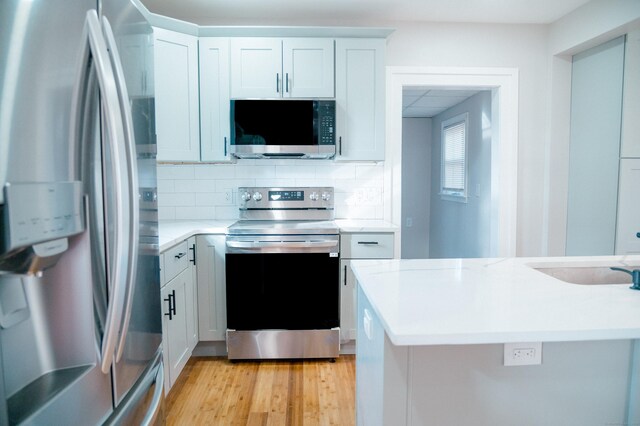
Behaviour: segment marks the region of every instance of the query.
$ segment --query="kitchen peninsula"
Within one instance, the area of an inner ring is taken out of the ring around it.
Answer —
[[[357,367],[357,423],[361,425],[423,425],[427,424],[522,425],[558,424],[575,425],[640,424],[640,291],[629,290],[629,275],[609,272],[610,265],[630,269],[640,264],[640,256],[612,257],[405,260],[353,261],[352,267],[358,282]],[[541,356],[541,361],[528,365],[505,366],[506,359]],[[628,283],[604,285],[586,284],[596,282]],[[561,280],[549,274],[566,274]]]

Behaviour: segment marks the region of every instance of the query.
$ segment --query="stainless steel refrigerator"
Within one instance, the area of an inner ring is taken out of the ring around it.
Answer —
[[[160,293],[158,259],[152,30],[140,12],[138,0],[1,0],[0,11],[0,424],[151,424],[163,421],[163,380]]]

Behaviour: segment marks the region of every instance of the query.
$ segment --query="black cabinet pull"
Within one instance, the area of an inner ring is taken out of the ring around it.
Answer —
[[[168,295],[168,296],[164,301],[168,302],[168,313],[164,313],[165,316],[169,316],[169,320],[172,320],[173,316],[176,315],[176,311],[175,306],[176,305],[175,300],[175,290],[172,290],[172,293]]]
[[[279,73],[276,73],[276,89],[277,93],[280,93],[279,82]]]
[[[190,258],[190,262],[192,262],[195,267],[196,263],[196,247],[195,243],[188,249],[191,250],[193,252],[193,256],[191,260]]]
[[[339,155],[342,155],[342,138],[340,135],[339,140],[338,147],[339,151]]]
[[[344,281],[344,286],[347,286],[347,267],[345,264],[344,269],[344,276],[343,283]]]
[[[286,92],[289,93],[289,80],[288,73],[286,73],[285,76],[286,76],[285,83],[286,88]]]
[[[224,140],[224,155],[226,158],[227,154],[227,138],[225,135]]]
[[[361,245],[377,245],[380,243],[376,241],[358,241],[358,244]]]
[[[186,255],[186,252],[181,252],[183,253],[179,253],[176,255],[175,256],[176,259],[180,259]]]

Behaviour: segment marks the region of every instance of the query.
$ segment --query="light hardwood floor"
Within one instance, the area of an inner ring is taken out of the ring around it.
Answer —
[[[300,361],[271,361],[231,363],[225,358],[194,357],[188,363],[167,398],[166,412],[168,425],[332,425],[349,426],[355,424],[355,356],[340,356],[334,364],[326,360]]]

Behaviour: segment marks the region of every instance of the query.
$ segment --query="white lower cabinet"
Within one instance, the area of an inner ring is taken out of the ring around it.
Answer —
[[[187,242],[188,246],[188,252],[189,268],[191,272],[191,283],[186,298],[190,310],[187,313],[187,326],[188,344],[190,351],[193,351],[199,340],[198,325],[198,300],[197,285],[196,281],[197,277],[196,258],[196,236],[188,238]]]
[[[167,250],[161,254],[161,274],[163,278],[161,282],[163,349],[165,376],[165,392],[167,393],[176,381],[191,355],[198,340],[197,313],[197,290],[194,280],[194,266],[189,257],[190,240],[179,244]]]
[[[356,308],[357,298],[356,280],[351,268],[351,259],[391,259],[394,255],[394,235],[391,231],[381,233],[345,233],[341,234],[340,250],[341,254],[340,269],[340,282],[341,286],[340,297],[340,317],[341,339],[343,343],[356,339],[356,320],[357,312]]]
[[[196,259],[197,267],[199,340],[204,341],[224,341],[226,337],[226,304],[225,269],[225,235],[198,235],[196,239]]]
[[[350,340],[355,340],[356,336],[356,298],[355,294],[356,288],[356,282],[355,277],[351,269],[351,260],[341,260],[340,263],[341,270],[340,275],[340,319],[341,341],[346,342]]]

